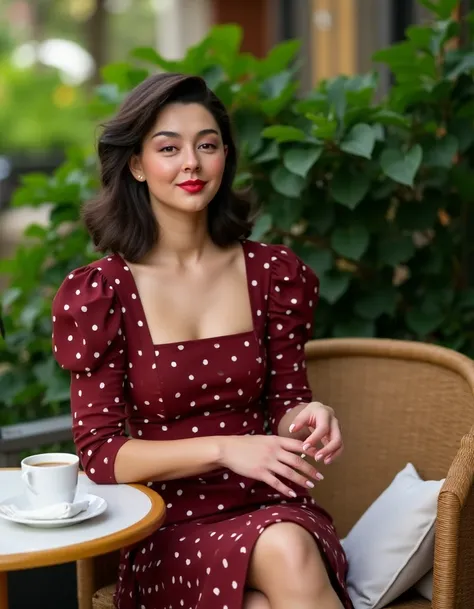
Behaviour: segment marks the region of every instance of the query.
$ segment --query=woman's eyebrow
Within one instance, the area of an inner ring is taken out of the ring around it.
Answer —
[[[171,131],[159,131],[154,134],[153,133],[152,139],[159,136],[171,137],[175,137],[178,138],[182,136],[179,133]],[[214,129],[210,128],[206,129],[204,129],[200,131],[199,131],[197,135],[200,136],[212,134],[219,135],[218,131]]]

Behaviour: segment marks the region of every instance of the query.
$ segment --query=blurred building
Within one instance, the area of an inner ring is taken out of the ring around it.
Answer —
[[[404,31],[408,25],[420,22],[427,17],[419,3],[414,0],[241,0],[237,2],[226,0],[157,0],[160,13],[158,20],[158,45],[162,53],[170,58],[177,58],[183,55],[187,47],[199,41],[206,33],[212,23],[239,23],[244,29],[243,49],[261,57],[276,43],[286,39],[299,38],[303,41],[302,53],[303,65],[302,82],[305,87],[311,87],[320,79],[337,75],[364,72],[373,69],[371,57],[375,51],[403,38]],[[388,75],[384,75],[386,87],[388,85]]]

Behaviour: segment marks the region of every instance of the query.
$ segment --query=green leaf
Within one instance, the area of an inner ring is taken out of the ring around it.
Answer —
[[[273,187],[277,192],[286,196],[294,198],[298,198],[300,196],[305,184],[305,180],[302,178],[290,172],[284,166],[278,166],[270,173],[270,180]]]
[[[419,0],[420,4],[424,6],[430,11],[434,13],[438,18],[443,19],[449,19],[459,2],[459,0]]]
[[[130,87],[130,79],[129,75],[131,68],[130,64],[123,62],[116,62],[104,66],[100,69],[103,80],[107,83],[116,85],[121,90],[128,90]]]
[[[380,235],[380,239],[378,247],[379,259],[382,264],[386,264],[394,267],[409,260],[413,256],[415,249],[412,238],[409,236],[396,235]]]
[[[23,291],[19,288],[13,287],[3,291],[0,297],[0,301],[3,308],[7,309],[8,308],[21,297]]]
[[[209,37],[212,41],[212,46],[215,51],[218,51],[221,56],[227,58],[230,56],[235,56],[238,52],[240,48],[243,36],[243,31],[240,25],[230,23],[215,25],[210,32]]]
[[[251,185],[253,179],[253,175],[247,171],[239,172],[235,176],[233,184],[233,188],[238,190]]]
[[[330,304],[335,304],[343,295],[348,289],[350,282],[350,277],[346,274],[331,274],[322,274],[320,278],[320,296]]]
[[[380,161],[383,172],[390,178],[399,183],[409,186],[413,186],[415,176],[420,166],[423,155],[422,150],[420,145],[416,144],[409,151],[405,153],[399,150],[393,149],[387,149],[383,151]]]
[[[329,117],[323,114],[319,114],[307,113],[305,117],[313,123],[312,130],[314,136],[320,139],[326,140],[330,140],[334,138],[337,132],[338,128],[338,124],[336,120]]]
[[[373,291],[366,294],[359,298],[355,303],[354,310],[358,315],[364,319],[374,320],[385,314],[392,316],[396,312],[397,298],[397,292],[393,285],[381,288],[373,288]]]
[[[350,209],[355,209],[364,198],[368,192],[371,184],[370,179],[367,173],[361,172],[356,174],[351,172],[343,167],[336,172],[330,184],[330,195],[339,203]]]
[[[278,144],[276,140],[272,140],[265,148],[265,149],[254,158],[251,161],[256,164],[261,164],[277,160],[279,157],[279,148]]]
[[[264,120],[261,115],[248,109],[242,109],[236,111],[233,116],[233,122],[236,132],[239,144],[239,148],[244,148],[250,156],[252,156],[259,152],[262,146],[262,139],[261,134],[264,127]]]
[[[430,50],[432,38],[432,31],[430,27],[423,26],[417,25],[412,25],[407,28],[405,33],[407,38],[415,43],[417,47],[421,49]]]
[[[285,167],[291,172],[304,178],[305,178],[312,167],[320,157],[323,151],[323,145],[310,147],[294,147],[286,151],[283,156],[283,162]]]
[[[260,61],[257,67],[257,72],[260,77],[266,78],[287,69],[291,61],[295,58],[301,47],[301,41],[297,40],[287,40],[273,47],[270,51],[267,56]]]
[[[47,234],[47,230],[45,227],[35,223],[31,223],[24,231],[24,236],[28,238],[41,239],[45,239]]]
[[[474,52],[470,52],[462,56],[458,64],[451,70],[447,73],[447,78],[453,80],[457,79],[460,75],[467,72],[471,72],[474,68]]]
[[[252,234],[251,238],[258,241],[263,237],[271,230],[273,222],[272,221],[272,216],[268,212],[263,214],[259,215],[253,227]]]
[[[341,150],[349,154],[370,159],[375,145],[375,133],[370,125],[360,123],[353,126],[349,133],[345,136],[340,145]]]
[[[444,321],[446,315],[439,307],[427,301],[420,306],[414,307],[407,312],[405,317],[408,327],[416,334],[420,337],[425,337],[439,328]]]
[[[159,66],[167,71],[173,72],[178,70],[180,62],[166,59],[161,55],[152,47],[140,47],[133,49],[130,53],[130,57],[153,64]]]
[[[334,326],[333,333],[333,337],[337,338],[352,337],[370,338],[375,336],[376,332],[375,325],[372,321],[361,319],[353,318],[347,321],[339,321]]]
[[[366,251],[369,245],[370,239],[370,234],[363,224],[353,224],[347,227],[339,227],[332,233],[331,240],[331,244],[334,250],[340,255],[353,260],[359,260]]]
[[[446,136],[435,141],[433,145],[426,150],[424,154],[424,162],[427,166],[449,168],[453,163],[454,159],[458,152],[459,147],[457,138],[450,134],[447,134]]]
[[[388,126],[393,126],[405,129],[409,129],[411,122],[410,117],[394,111],[388,109],[382,108],[374,113],[372,119],[376,122]]]
[[[300,129],[292,126],[278,125],[273,125],[262,130],[262,137],[275,139],[279,143],[286,142],[297,141],[301,142],[306,140],[306,134]]]
[[[346,89],[345,91],[346,80],[346,76],[339,76],[327,82],[327,96],[331,106],[332,107],[337,118],[342,122],[346,109]]]
[[[334,260],[332,252],[327,249],[321,249],[313,247],[310,248],[306,247],[301,252],[301,257],[307,265],[315,271],[319,275],[325,274],[332,269]]]

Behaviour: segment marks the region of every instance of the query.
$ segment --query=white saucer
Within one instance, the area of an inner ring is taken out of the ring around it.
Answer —
[[[89,501],[89,505],[87,509],[83,511],[71,518],[44,520],[40,520],[23,518],[18,515],[11,516],[4,514],[0,511],[0,518],[13,522],[37,528],[61,528],[70,526],[93,518],[101,514],[106,510],[107,506],[105,499],[91,494],[87,494],[76,497],[76,501],[85,500]],[[17,495],[0,501],[0,505],[13,505],[19,509],[32,509],[25,495]]]

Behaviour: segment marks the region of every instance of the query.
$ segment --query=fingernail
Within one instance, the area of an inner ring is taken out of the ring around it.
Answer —
[[[325,464],[327,465],[331,463],[331,457],[327,457],[324,461]]]
[[[305,451],[307,450],[312,446],[308,443],[303,445],[303,450]]]
[[[316,477],[316,479],[320,481],[323,480],[324,480],[324,476],[320,473],[317,473],[315,477]]]
[[[306,480],[306,485],[310,488],[314,488],[315,484],[314,486],[314,483],[308,480],[307,482]]]
[[[291,424],[289,428],[289,432],[292,433],[295,428],[295,424]]]
[[[302,453],[301,456],[302,459],[305,459],[307,455],[304,453]]]
[[[297,497],[296,493],[294,491],[290,490],[289,493],[289,495],[295,498]]]
[[[322,454],[318,454],[315,456],[315,460],[316,462],[320,461],[323,456]]]

